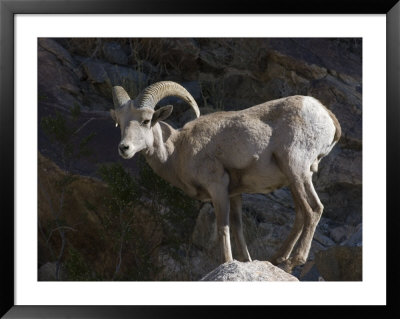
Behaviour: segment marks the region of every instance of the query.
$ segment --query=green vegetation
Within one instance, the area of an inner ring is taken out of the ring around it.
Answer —
[[[115,271],[112,276],[112,280],[151,280],[150,275],[155,269],[152,268],[151,256],[148,252],[154,249],[159,243],[154,243],[150,241],[147,243],[143,241],[147,231],[146,226],[155,226],[150,230],[154,233],[158,231],[154,222],[155,216],[146,216],[148,224],[143,223],[143,217],[140,210],[136,209],[140,204],[140,196],[141,192],[139,187],[129,173],[125,171],[121,164],[117,163],[107,165],[101,165],[99,169],[99,173],[104,182],[108,185],[111,196],[104,200],[108,213],[103,223],[104,230],[115,244],[112,253],[117,256],[115,264]],[[133,278],[130,278],[120,270],[125,259],[132,259],[136,262],[130,267],[136,270],[133,274]],[[134,255],[133,258],[129,258],[129,254]]]
[[[78,249],[75,248],[70,245],[67,250],[68,258],[66,258],[64,263],[66,272],[68,276],[68,280],[75,281],[100,280],[101,279],[91,268],[87,263],[84,256],[80,253]]]
[[[123,258],[128,253],[134,254],[135,265],[127,274],[114,276],[113,280],[154,280],[154,276],[161,270],[154,260],[157,256],[152,256],[153,252],[161,246],[169,252],[178,261],[183,264],[184,260],[178,252],[183,243],[190,245],[191,236],[195,223],[198,209],[196,201],[188,197],[180,190],[170,185],[155,174],[142,157],[140,157],[138,163],[140,171],[138,178],[134,180],[129,173],[125,171],[121,165],[116,163],[100,166],[99,173],[104,182],[109,186],[111,197],[107,203],[107,207],[110,214],[104,229],[118,229],[113,236],[116,243],[115,252],[119,256],[116,268],[116,274],[119,274]],[[118,227],[110,227],[118,221]],[[146,208],[146,213],[140,208]]]
[[[164,230],[168,233],[168,243],[176,247],[176,245],[183,242],[187,243],[190,239],[195,223],[198,211],[198,202],[195,200],[187,196],[184,192],[177,188],[172,186],[155,174],[145,161],[143,157],[139,157],[139,164],[140,174],[138,180],[139,185],[142,185],[144,191],[144,195],[152,199],[153,210],[159,211],[158,206],[163,206],[168,209],[162,214]]]

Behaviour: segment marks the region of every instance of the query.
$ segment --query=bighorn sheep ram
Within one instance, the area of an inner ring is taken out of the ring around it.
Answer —
[[[284,186],[289,186],[295,203],[295,219],[291,232],[271,261],[290,272],[294,266],[304,264],[308,256],[315,229],[323,211],[323,207],[312,184],[312,174],[317,171],[321,158],[327,155],[340,138],[341,128],[335,116],[315,98],[307,96],[292,96],[263,103],[240,111],[218,112],[200,117],[199,109],[194,99],[185,88],[175,82],[165,81],[150,85],[132,101],[123,87],[117,86],[113,87],[113,98],[115,109],[110,110],[112,117],[121,130],[121,141],[118,146],[118,152],[125,159],[132,158],[138,151],[144,155],[148,163],[157,174],[192,197],[204,201],[212,201],[215,210],[219,239],[222,250],[223,262],[232,261],[229,226],[238,246],[239,260],[251,261],[242,230],[242,193],[268,193]],[[197,117],[179,129],[175,129],[163,121],[171,114],[173,107],[170,105],[154,110],[157,103],[166,96],[180,97],[192,107]]]

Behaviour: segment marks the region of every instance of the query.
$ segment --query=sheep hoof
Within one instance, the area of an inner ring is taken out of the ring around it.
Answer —
[[[283,257],[275,256],[271,259],[270,263],[271,262],[273,265],[278,266],[280,264],[284,263],[287,259]]]
[[[277,263],[277,267],[281,269],[290,274],[292,273],[293,269],[295,266],[290,259],[288,259],[284,261],[278,264]]]

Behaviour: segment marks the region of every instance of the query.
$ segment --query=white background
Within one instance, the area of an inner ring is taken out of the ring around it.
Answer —
[[[16,196],[15,200],[16,250],[15,258],[16,272],[15,284],[16,292],[15,305],[124,305],[149,304],[172,305],[197,304],[201,305],[226,304],[294,305],[341,304],[386,304],[386,229],[386,70],[386,15],[202,15],[57,15],[17,15],[15,20],[16,84],[15,100],[16,138]],[[227,282],[223,283],[211,282],[37,282],[37,70],[37,37],[363,37],[363,270],[363,282]]]

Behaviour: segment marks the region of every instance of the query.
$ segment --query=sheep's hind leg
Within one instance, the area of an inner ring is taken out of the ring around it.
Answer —
[[[228,193],[228,188],[229,178],[226,174],[222,179],[228,181],[225,183],[214,183],[208,186],[208,190],[211,196],[216,216],[217,223],[217,227],[219,239],[221,246],[222,258],[224,263],[229,262],[233,260],[232,256],[230,239],[229,228],[229,215],[230,203]]]
[[[296,189],[296,181],[298,178],[296,173],[295,175],[289,164],[290,161],[282,159],[288,156],[284,154],[274,154],[276,162],[278,166],[288,179],[290,183],[290,188],[293,199],[295,206],[295,214],[296,212],[294,223],[290,232],[281,246],[271,259],[271,261],[274,265],[278,265],[283,263],[287,261],[292,251],[302,232],[304,223],[304,217],[303,208],[300,204],[300,198],[298,193]]]
[[[286,267],[291,268],[305,263],[308,257],[316,227],[322,214],[324,208],[317,195],[312,182],[311,174],[309,174],[303,183],[300,184],[296,191],[300,199],[300,204],[304,213],[304,227],[295,249],[290,258],[286,262]]]
[[[299,204],[298,206],[296,199],[294,200],[295,204],[295,210],[296,214],[294,223],[290,232],[284,242],[279,249],[274,255],[270,261],[275,265],[281,264],[286,261],[289,257],[292,251],[302,232],[304,223],[304,219],[302,210]],[[296,194],[292,189],[291,192],[294,199]]]
[[[251,258],[249,254],[243,233],[242,218],[242,199],[240,194],[230,198],[230,223],[233,236],[234,236],[236,245],[238,249],[239,255],[239,261],[251,261]]]
[[[320,201],[316,193],[312,184],[311,174],[305,174],[303,181],[298,180],[294,182],[291,188],[296,206],[297,206],[302,213],[304,224],[299,239],[298,239],[296,248],[290,257],[278,265],[287,272],[291,272],[294,267],[305,263],[307,259],[311,245],[312,239],[323,210],[323,206]]]

